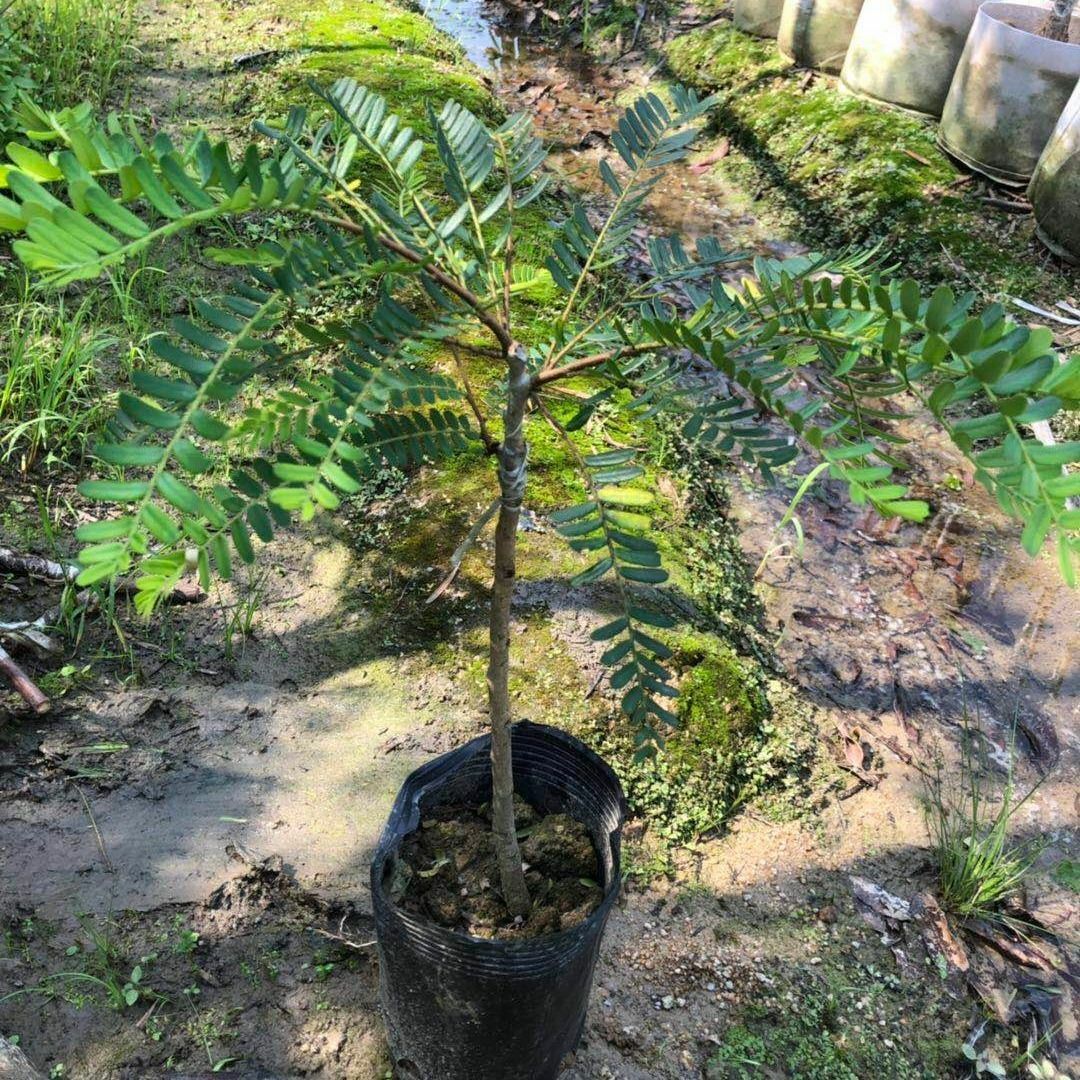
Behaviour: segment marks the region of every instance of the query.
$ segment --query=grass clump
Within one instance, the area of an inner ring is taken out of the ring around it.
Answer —
[[[965,745],[958,777],[950,784],[940,766],[927,782],[926,815],[934,858],[937,866],[942,905],[956,915],[1009,922],[1009,917],[1002,912],[1002,906],[1018,892],[1040,852],[1039,844],[1014,842],[1009,835],[1015,815],[1037,789],[1037,785],[1018,799],[1011,767],[1000,797],[996,799],[972,751]]]
[[[122,103],[138,58],[135,42],[135,0],[15,0],[7,15],[13,34],[23,46],[30,60],[29,73],[37,86],[34,98],[47,108],[62,108],[86,99],[96,104]]]
[[[111,407],[111,395],[103,393],[102,356],[116,344],[116,338],[94,324],[89,300],[71,313],[62,302],[55,309],[35,302],[17,302],[5,312],[0,333],[0,461],[27,472],[40,463],[47,465],[76,461],[102,425]]]

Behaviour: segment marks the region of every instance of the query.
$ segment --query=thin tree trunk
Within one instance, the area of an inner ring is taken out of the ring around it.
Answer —
[[[498,454],[501,501],[495,540],[495,564],[491,603],[488,681],[489,706],[492,737],[491,752],[493,784],[493,827],[503,898],[511,914],[525,916],[531,908],[516,832],[513,799],[514,792],[510,730],[509,665],[510,625],[516,564],[517,529],[526,483],[526,446],[523,429],[530,384],[523,347],[515,344],[509,352],[509,396],[504,416],[505,432]]]
[[[1068,40],[1072,14],[1077,0],[1054,0],[1053,8],[1041,30],[1042,34],[1049,39],[1063,42]]]

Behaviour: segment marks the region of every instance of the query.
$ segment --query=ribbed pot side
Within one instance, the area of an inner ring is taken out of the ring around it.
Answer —
[[[835,73],[840,72],[864,0],[785,0],[778,32],[778,47],[784,56],[803,66]]]
[[[541,814],[568,813],[588,828],[598,855],[603,897],[598,908],[581,922],[559,932],[522,940],[486,940],[451,931],[398,906],[392,897],[401,843],[435,807],[457,805],[481,805],[491,800],[490,736],[479,738],[420,767],[404,781],[372,861],[372,893],[380,972],[380,998],[395,1075],[402,1080],[556,1080],[563,1060],[576,1046],[583,1031],[594,969],[604,928],[621,886],[620,837],[627,807],[615,773],[594,753],[567,733],[524,721],[512,728],[514,790]]]
[[[1043,24],[1049,8],[1014,3],[988,2],[980,8],[952,82],[943,112],[938,142],[960,162],[1002,184],[1022,186],[1029,182],[1044,148],[1080,77],[1080,17],[1073,18],[1069,42],[1053,41],[1034,32]]]
[[[762,37],[776,38],[779,29],[784,0],[734,0],[733,11],[733,20],[736,27],[745,32]]]
[[[1080,81],[1046,146],[1037,166],[1028,191],[1033,206],[1039,237],[1052,251],[1073,263],[1080,263]]]
[[[940,117],[952,79],[982,0],[865,0],[852,37],[841,74],[842,86],[854,94],[929,116]]]

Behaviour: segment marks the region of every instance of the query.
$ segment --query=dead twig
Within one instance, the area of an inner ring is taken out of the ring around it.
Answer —
[[[56,654],[61,652],[61,646],[56,640],[43,633],[36,622],[32,623],[0,623],[0,641],[29,646],[44,654]]]
[[[21,574],[53,581],[66,582],[73,581],[80,571],[78,567],[71,564],[62,564],[37,555],[18,553],[6,547],[0,547],[0,571],[16,574]]]
[[[320,928],[312,927],[311,929],[314,933],[342,944],[349,948],[360,951],[374,946],[378,943],[374,940],[363,942],[356,942],[341,935]]]
[[[35,713],[42,715],[50,711],[51,707],[50,699],[33,681],[4,648],[0,645],[0,670],[19,694]]]
[[[114,867],[108,855],[103,838],[88,801],[81,788],[73,781],[68,781],[79,795],[89,821],[106,868],[109,873],[114,872]]]
[[[605,668],[601,667],[584,696],[585,700],[590,699],[598,689],[603,679],[605,672]]]
[[[991,206],[1007,211],[1005,212],[1020,214],[1029,214],[1033,211],[1030,203],[1010,200],[994,196],[979,196],[979,201]]]

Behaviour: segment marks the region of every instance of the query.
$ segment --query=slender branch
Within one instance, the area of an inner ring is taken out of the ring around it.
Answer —
[[[512,271],[515,251],[514,246],[514,220],[515,212],[513,179],[510,168],[509,156],[503,146],[503,154],[504,172],[508,189],[507,210],[508,227],[504,258],[503,273],[503,317],[507,327],[511,327],[511,297]]]
[[[499,442],[491,434],[479,401],[468,375],[467,368],[463,361],[456,343],[450,343],[450,350],[464,388],[466,399],[477,421],[480,437],[487,454],[492,455],[497,454],[499,447]]]
[[[500,350],[475,344],[458,338],[443,339],[445,344],[459,349],[464,352],[490,359],[505,361],[505,354]]]
[[[385,248],[409,262],[421,267],[424,273],[471,308],[481,323],[488,328],[499,343],[505,354],[510,352],[515,343],[508,329],[498,318],[488,311],[479,297],[441,268],[430,261],[430,257],[416,252],[387,233],[376,233],[376,240]],[[364,235],[363,227],[349,219],[330,215],[319,215],[324,221],[354,235]]]
[[[33,710],[39,715],[49,712],[51,704],[49,699],[2,646],[0,646],[0,672],[6,677],[13,687]]]
[[[563,378],[601,365],[611,360],[638,355],[649,352],[659,351],[666,347],[663,343],[655,343],[633,346],[626,346],[581,358],[557,368],[542,370],[534,375],[532,383],[534,389]]]

